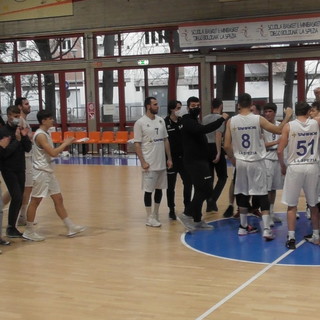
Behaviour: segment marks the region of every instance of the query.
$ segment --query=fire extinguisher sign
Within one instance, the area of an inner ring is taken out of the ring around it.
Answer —
[[[95,119],[95,107],[94,103],[91,102],[87,104],[87,107],[88,119],[91,120]]]

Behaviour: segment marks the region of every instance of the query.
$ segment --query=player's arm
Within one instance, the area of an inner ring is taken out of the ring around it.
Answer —
[[[226,129],[224,143],[224,149],[228,157],[231,161],[234,166],[235,164],[235,158],[233,153],[232,142],[231,130],[230,125],[231,119],[229,119],[226,126]]]
[[[172,160],[170,148],[170,144],[168,138],[165,138],[164,141],[165,152],[167,157],[167,166],[169,169],[172,168]]]
[[[136,142],[135,140],[135,150],[138,158],[141,164],[141,167],[144,169],[148,169],[150,167],[149,163],[146,162],[143,156],[141,144],[141,142]]]
[[[69,137],[64,140],[62,144],[55,148],[51,146],[45,134],[43,133],[41,133],[37,135],[35,141],[38,146],[43,149],[46,153],[52,157],[56,157],[57,156],[68,146],[72,144],[75,139],[74,137]]]
[[[217,153],[216,157],[213,161],[213,163],[218,163],[220,159],[221,154],[222,140],[222,132],[220,131],[216,131],[215,133],[215,137]]]
[[[284,150],[286,147],[288,143],[289,133],[290,127],[289,129],[289,124],[286,124],[283,129],[279,144],[277,150],[278,157],[281,168],[281,171],[283,175],[286,173],[286,165],[284,161]]]
[[[267,131],[277,134],[281,134],[282,130],[285,125],[285,124],[289,122],[292,116],[293,111],[292,108],[286,108],[285,113],[285,117],[281,123],[277,126],[273,124],[264,118],[262,117],[260,117],[260,126]]]

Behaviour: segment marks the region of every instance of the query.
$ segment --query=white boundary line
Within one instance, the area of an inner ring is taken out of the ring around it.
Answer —
[[[204,319],[209,315],[234,296],[245,288],[250,284],[261,276],[271,268],[290,254],[295,250],[288,250],[288,251],[268,265],[263,269],[255,275],[232,292],[209,309],[204,313],[198,317],[197,316],[196,320],[200,320]],[[300,247],[300,246],[306,242],[304,239],[297,244],[296,248]]]

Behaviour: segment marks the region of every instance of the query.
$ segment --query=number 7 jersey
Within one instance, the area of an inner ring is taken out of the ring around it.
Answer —
[[[252,114],[243,115],[239,114],[231,118],[230,123],[230,127],[232,139],[232,143],[233,151],[235,158],[240,160],[247,161],[258,161],[266,157],[266,150],[264,142],[262,135],[262,131],[260,125],[260,116]]]
[[[319,126],[317,121],[309,118],[306,122],[302,122],[297,119],[290,122],[289,123],[288,152],[287,164],[292,165],[314,163],[318,163],[319,159],[319,151],[318,147],[319,141]]]

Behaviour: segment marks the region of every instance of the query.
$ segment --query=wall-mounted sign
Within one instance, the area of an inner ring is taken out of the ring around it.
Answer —
[[[180,45],[182,48],[205,47],[232,46],[270,44],[283,43],[319,41],[320,37],[320,16],[318,17],[309,17],[296,19],[270,20],[265,20],[242,22],[217,24],[217,23],[179,26],[179,32]]]
[[[140,59],[142,60],[138,60],[138,65],[144,66],[145,65],[149,65],[149,60],[147,59]]]

